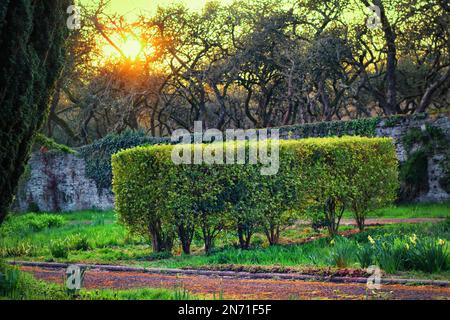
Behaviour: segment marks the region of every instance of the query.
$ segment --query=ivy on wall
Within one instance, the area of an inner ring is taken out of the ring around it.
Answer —
[[[100,193],[102,189],[110,189],[112,182],[112,176],[111,159],[112,155],[122,150],[138,146],[148,145],[165,144],[170,143],[170,139],[166,138],[157,138],[146,135],[143,131],[127,131],[121,134],[111,134],[100,140],[95,141],[93,144],[82,147],[79,150],[80,155],[85,159],[86,165],[86,176],[95,181],[95,182]]]
[[[376,128],[382,119],[378,117],[368,118],[345,121],[339,121],[323,122],[306,124],[290,126],[280,127],[280,134],[286,134],[290,135],[295,132],[295,134],[302,138],[311,137],[341,136],[346,135],[354,135],[372,137],[376,135]]]
[[[394,127],[400,125],[405,119],[416,120],[424,120],[428,117],[428,113],[418,113],[420,114],[406,115],[394,115],[387,117],[383,118],[383,126],[386,127]]]
[[[46,149],[46,151],[58,151],[64,153],[70,154],[74,154],[77,152],[76,151],[69,147],[65,145],[61,144],[58,143],[51,138],[48,137],[40,133],[39,133],[35,135],[34,146],[36,146],[41,147]]]
[[[442,153],[445,154],[450,147],[450,143],[449,139],[442,130],[433,126],[427,125],[423,128],[411,128],[403,138],[403,144],[405,149],[408,154],[408,158],[400,167],[400,177],[401,183],[400,194],[400,198],[404,200],[412,200],[421,194],[425,193],[429,190],[428,179],[428,158],[436,154]],[[449,183],[450,170],[449,166],[450,158],[447,154],[447,158],[443,162],[444,176],[440,179],[439,183],[444,190],[449,193],[448,185]]]
[[[449,194],[450,194],[450,156],[447,156],[446,160],[444,161],[442,165],[443,167],[443,175],[441,179],[439,181],[440,186]]]
[[[321,122],[279,127],[281,135],[286,134],[291,137],[294,134],[300,138],[338,136],[351,135],[371,137],[376,136],[376,130],[378,125],[382,123],[383,127],[393,127],[401,124],[405,119],[418,120],[426,119],[428,115],[425,112],[420,114],[408,115],[396,115],[388,117],[376,117],[366,118],[344,121],[339,121]]]

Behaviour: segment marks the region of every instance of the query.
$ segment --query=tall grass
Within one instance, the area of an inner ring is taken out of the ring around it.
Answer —
[[[356,248],[356,243],[344,238],[338,237],[332,241],[334,241],[334,246],[331,251],[330,255],[331,263],[339,268],[345,268],[349,266],[355,260]]]

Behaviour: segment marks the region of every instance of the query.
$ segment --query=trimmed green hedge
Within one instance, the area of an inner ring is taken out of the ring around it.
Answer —
[[[177,234],[185,253],[189,253],[191,241],[197,234],[204,242],[207,253],[212,250],[215,237],[224,229],[235,230],[242,248],[250,246],[252,234],[258,230],[265,233],[270,244],[277,244],[281,230],[287,227],[304,214],[325,214],[330,233],[335,235],[344,208],[353,211],[363,228],[365,215],[371,210],[384,206],[394,201],[398,185],[398,165],[395,150],[391,139],[383,138],[344,137],[340,138],[309,139],[280,141],[280,168],[276,175],[261,175],[261,164],[255,164],[233,165],[174,165],[170,156],[175,145],[139,147],[122,151],[112,157],[113,188],[116,198],[116,209],[122,222],[133,231],[150,236],[155,251],[170,251]],[[224,143],[225,149],[244,147],[242,143]],[[255,142],[248,142],[244,144],[247,151]],[[209,145],[201,145],[204,150]]]
[[[81,147],[79,150],[80,155],[86,160],[86,175],[95,181],[99,190],[111,188],[112,177],[111,160],[111,156],[121,150],[138,146],[146,145],[169,144],[171,139],[167,138],[160,138],[148,136],[143,131],[126,131],[121,134],[110,134],[104,138],[96,141],[92,144]]]

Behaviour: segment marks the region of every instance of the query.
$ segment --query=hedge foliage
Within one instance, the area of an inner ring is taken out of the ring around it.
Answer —
[[[111,160],[111,156],[121,150],[138,146],[147,145],[163,144],[170,143],[170,139],[153,137],[147,135],[141,131],[126,131],[121,134],[110,134],[104,138],[96,141],[89,145],[81,147],[79,150],[80,155],[86,160],[86,175],[95,181],[99,190],[111,188],[112,177]]]
[[[204,241],[206,253],[212,250],[215,237],[224,229],[235,230],[242,248],[250,246],[252,236],[257,230],[265,233],[270,244],[278,243],[280,232],[304,214],[325,214],[330,223],[330,233],[336,234],[343,208],[352,210],[362,225],[367,212],[394,202],[398,185],[398,165],[395,150],[391,139],[380,138],[344,137],[340,138],[309,139],[280,141],[280,168],[276,175],[260,175],[261,164],[231,165],[205,164],[197,165],[173,165],[171,154],[174,147],[170,145],[132,148],[115,154],[112,159],[113,175],[113,188],[116,198],[116,209],[122,222],[135,232],[150,236],[155,251],[170,251],[177,234],[185,253],[190,253],[190,244],[196,235]],[[249,148],[254,142],[224,142],[225,149]]]

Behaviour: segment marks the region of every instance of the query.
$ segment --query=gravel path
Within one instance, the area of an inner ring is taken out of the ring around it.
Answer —
[[[377,299],[412,299],[416,300],[443,299],[450,299],[450,287],[416,286],[394,285],[383,285],[381,290],[375,294],[367,291],[366,284],[319,282],[292,280],[262,279],[244,279],[228,277],[216,277],[197,275],[173,275],[132,272],[117,272],[94,270],[87,270],[85,279],[84,287],[88,289],[120,289],[143,288],[173,288],[181,286],[195,294],[211,297],[215,294],[217,298],[221,292],[225,299],[269,299],[273,300],[300,299],[364,299],[368,298]],[[62,284],[64,276],[65,269],[49,269],[34,267],[20,267],[24,271],[32,273],[36,278]]]

